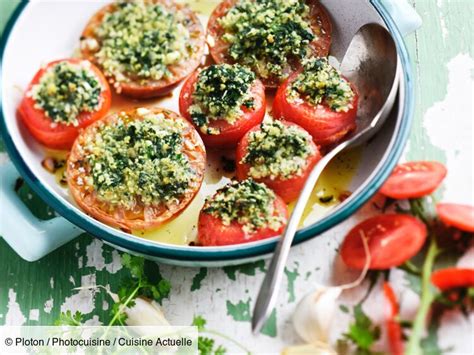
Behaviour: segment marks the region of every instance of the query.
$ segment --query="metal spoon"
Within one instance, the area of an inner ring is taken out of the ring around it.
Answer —
[[[400,68],[395,44],[391,35],[383,26],[375,23],[363,25],[356,33],[347,50],[340,67],[342,74],[356,86],[360,97],[359,102],[357,122],[358,128],[351,138],[338,144],[320,160],[308,177],[283,234],[279,240],[272,259],[260,289],[254,309],[252,321],[252,329],[254,333],[259,332],[270,314],[276,302],[286,261],[302,215],[308,200],[319,177],[326,166],[334,157],[345,149],[354,147],[366,141],[375,134],[382,125],[392,109],[396,96],[399,84]]]

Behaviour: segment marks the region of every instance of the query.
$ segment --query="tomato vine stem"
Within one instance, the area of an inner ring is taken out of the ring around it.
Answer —
[[[422,283],[420,305],[416,314],[406,351],[407,354],[416,355],[421,355],[423,354],[420,343],[426,323],[426,319],[431,305],[435,297],[431,284],[430,278],[434,262],[440,251],[437,245],[436,239],[434,235],[430,235],[430,242],[425,259],[423,264],[421,278],[422,276]]]

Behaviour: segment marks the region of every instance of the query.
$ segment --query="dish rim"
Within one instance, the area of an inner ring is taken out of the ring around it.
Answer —
[[[211,247],[181,246],[148,240],[122,232],[106,225],[88,216],[82,211],[70,208],[40,183],[38,179],[21,156],[8,132],[2,102],[3,97],[2,88],[0,84],[0,130],[8,155],[18,171],[28,184],[41,198],[64,218],[94,236],[120,248],[158,258],[187,261],[223,261],[253,258],[269,253],[274,249],[278,237],[254,242],[222,247]],[[404,93],[400,106],[402,110],[401,117],[398,123],[398,132],[391,136],[393,141],[380,165],[364,182],[365,187],[345,203],[340,205],[333,211],[315,223],[299,230],[296,234],[293,246],[316,237],[344,220],[354,213],[372,197],[390,174],[401,155],[408,137],[413,117],[414,105],[413,95],[414,91],[411,68],[408,52],[402,37],[395,23],[383,6],[377,1],[370,1],[387,26],[395,41],[403,70],[403,77],[400,83]],[[4,30],[0,44],[0,83],[2,82],[3,60],[10,35],[19,17],[29,2],[22,0],[13,13]]]

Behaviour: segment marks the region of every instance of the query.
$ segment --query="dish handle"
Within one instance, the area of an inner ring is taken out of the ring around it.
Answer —
[[[407,0],[373,0],[371,1],[376,2],[382,5],[393,19],[399,30],[402,35],[405,36],[411,33],[420,28],[422,24],[422,20],[420,16],[413,7],[409,4]]]
[[[62,245],[73,239],[84,232],[62,217],[56,217],[49,220],[41,220],[34,216],[16,193],[15,188],[17,180],[20,176],[12,163],[8,162],[0,167],[0,199],[2,206],[2,210],[0,220],[0,234],[9,245],[19,256],[28,261],[36,261]]]

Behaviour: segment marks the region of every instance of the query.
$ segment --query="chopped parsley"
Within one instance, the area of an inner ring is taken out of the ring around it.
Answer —
[[[94,112],[100,107],[102,87],[97,78],[88,67],[89,62],[85,61],[78,64],[73,64],[67,61],[62,61],[53,66],[49,67],[39,80],[38,84],[34,85],[29,93],[35,102],[35,108],[44,110],[46,116],[50,118],[55,123],[78,126],[78,119],[78,115],[83,112]]]
[[[265,120],[260,126],[260,130],[252,131],[249,135],[247,154],[243,157],[242,162],[250,165],[249,176],[255,179],[265,178],[267,177],[273,179],[279,178],[286,179],[292,176],[301,174],[307,158],[316,151],[311,143],[312,139],[310,135],[304,130],[294,125],[288,126],[277,120]]]
[[[219,134],[219,131],[208,126],[210,121],[223,119],[232,125],[242,113],[241,106],[252,108],[254,104],[254,100],[251,96],[250,89],[252,84],[255,80],[255,74],[249,69],[240,65],[218,64],[220,65],[212,65],[206,68],[199,73],[192,96],[194,104],[190,106],[189,112],[195,125],[199,127],[202,132],[209,134]]]
[[[143,0],[131,1],[121,0],[116,3],[114,11],[110,12],[105,15],[101,24],[95,29],[95,35],[100,44],[95,55],[97,60],[101,65],[108,76],[114,77],[116,82],[127,82],[133,80],[140,80],[144,82],[151,80],[158,80],[173,76],[168,67],[177,64],[190,56],[191,50],[189,43],[190,34],[186,26],[187,20],[182,12],[168,9],[161,4]],[[83,43],[90,46],[89,42]]]
[[[254,182],[251,178],[240,182],[235,181],[218,190],[216,194],[210,199],[206,200],[203,212],[211,215],[220,219],[224,225],[230,225],[233,221],[242,225],[245,232],[250,234],[263,227],[268,227],[273,230],[278,230],[284,222],[283,217],[275,215],[274,202],[276,198],[275,193],[265,185],[261,183]]]
[[[230,44],[228,52],[231,59],[241,64],[251,67],[262,78],[276,77],[283,80],[286,76],[284,70],[291,58],[302,59],[308,54],[309,45],[315,37],[307,19],[309,15],[309,7],[301,0],[239,0],[219,22],[225,33],[221,39]]]
[[[333,111],[340,112],[346,112],[353,108],[352,103],[354,94],[348,81],[343,78],[338,70],[331,66],[326,58],[314,58],[307,60],[304,64],[303,71],[288,88],[287,96],[290,101],[294,101],[300,98],[303,98],[313,105],[317,105],[323,103],[327,104]]]
[[[157,114],[145,109],[138,109],[137,114],[141,112],[143,119],[134,119],[125,113],[120,113],[117,120],[110,124],[102,124],[93,135],[88,135],[87,140],[82,147],[87,164],[90,168],[90,175],[86,180],[86,184],[92,187],[97,193],[98,199],[106,202],[113,206],[118,206],[132,209],[139,203],[147,205],[170,204],[177,203],[179,198],[188,190],[191,181],[195,178],[195,174],[186,155],[183,151],[184,144],[181,133],[185,128],[184,123],[176,120],[166,118],[162,113]]]

